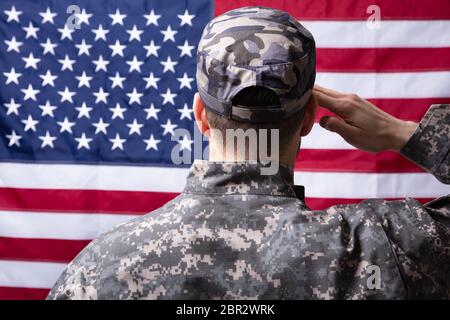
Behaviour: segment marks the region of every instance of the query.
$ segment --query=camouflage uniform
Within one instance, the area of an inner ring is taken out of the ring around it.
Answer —
[[[297,197],[293,187],[293,171],[281,165],[277,175],[260,176],[260,163],[226,163],[198,161],[193,164],[183,193],[156,211],[119,226],[90,243],[67,268],[49,294],[48,299],[337,299],[357,299],[450,298],[450,194],[423,205],[411,198],[395,201],[371,199],[352,205],[337,205],[323,211],[312,211]],[[436,105],[430,109],[403,150],[402,154],[422,166],[444,183],[450,184],[450,105]],[[369,289],[367,283],[372,265],[379,266],[381,279],[380,289]]]
[[[276,175],[261,175],[262,164],[258,162],[229,163],[196,161],[191,168],[183,193],[156,211],[123,224],[93,241],[70,263],[49,294],[48,299],[357,299],[450,298],[450,195],[445,196],[424,205],[411,198],[395,201],[371,199],[352,205],[336,205],[320,212],[308,209],[293,182],[293,170],[281,165]],[[232,11],[211,21],[206,28],[199,46],[197,78],[200,95],[210,109],[227,117],[244,121],[267,121],[266,110],[273,118],[289,116],[294,109],[302,109],[309,98],[315,75],[315,54],[314,41],[308,31],[285,12],[263,8],[246,8]],[[450,105],[435,105],[428,112],[404,148],[402,154],[427,170],[444,183],[450,184]],[[262,85],[275,91],[280,98],[280,105],[261,111],[232,105],[231,100],[238,91],[248,85]]]

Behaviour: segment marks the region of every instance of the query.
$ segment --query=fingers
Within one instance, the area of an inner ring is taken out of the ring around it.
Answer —
[[[314,94],[316,98],[319,105],[320,106],[331,111],[332,112],[340,116],[342,116],[345,112],[345,107],[342,100],[340,100],[340,98],[333,97],[318,91],[314,91]]]
[[[323,87],[319,85],[315,84],[313,90],[316,91],[320,92],[331,97],[337,98],[344,97],[346,94],[327,88]]]
[[[320,125],[326,129],[332,132],[335,132],[342,136],[345,140],[352,140],[352,137],[356,137],[359,133],[359,129],[348,124],[344,121],[337,118],[328,116],[325,116],[320,119]]]

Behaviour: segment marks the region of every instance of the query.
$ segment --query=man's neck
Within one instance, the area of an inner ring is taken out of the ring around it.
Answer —
[[[216,148],[214,143],[210,143],[209,150],[209,160],[217,162],[233,162],[254,161],[258,161],[262,160],[258,157],[258,153],[255,155],[249,155],[248,150],[240,153],[236,152],[226,152],[220,148]],[[280,154],[276,159],[268,159],[272,161],[280,162],[279,163],[294,169],[297,152],[298,148],[287,148],[290,152],[284,152]],[[267,161],[267,159],[264,160]]]

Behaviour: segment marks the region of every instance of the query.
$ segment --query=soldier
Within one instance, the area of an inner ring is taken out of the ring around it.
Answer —
[[[183,193],[156,211],[123,224],[93,241],[70,263],[49,294],[48,299],[359,299],[450,298],[450,195],[444,196],[424,205],[411,198],[393,201],[370,199],[351,205],[337,205],[322,211],[312,211],[305,204],[297,187],[293,183],[293,167],[301,137],[307,135],[312,128],[317,102],[339,117],[324,117],[320,122],[323,127],[339,134],[350,144],[367,151],[395,150],[422,167],[444,183],[450,184],[450,105],[433,105],[419,124],[395,119],[359,97],[341,93],[317,86],[313,89],[315,77],[315,45],[312,35],[299,23],[285,12],[262,7],[248,7],[231,11],[212,20],[206,27],[199,45],[197,59],[197,80],[199,93],[194,100],[194,113],[200,129],[210,139],[210,161],[197,161],[192,165]],[[279,167],[276,173],[269,175],[260,174],[268,164],[250,157],[248,152],[229,155],[219,151],[223,141],[218,132],[239,129],[278,129],[280,145]]]

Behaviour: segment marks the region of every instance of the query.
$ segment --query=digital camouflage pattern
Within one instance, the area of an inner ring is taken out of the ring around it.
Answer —
[[[441,182],[450,184],[450,155],[448,150],[450,142],[450,113],[448,104],[432,105],[429,110],[423,118],[419,125],[416,132],[404,147],[401,153],[405,155],[411,160],[434,174]],[[428,153],[436,156],[433,157],[422,157]],[[435,137],[441,137],[440,139]]]
[[[256,122],[273,121],[278,118],[286,118],[299,110],[306,105],[310,97],[315,78],[315,42],[310,32],[286,12],[269,8],[259,7],[246,7],[230,11],[213,19],[206,25],[198,47],[197,58],[197,85],[201,98],[209,109],[234,120]],[[232,106],[232,98],[242,89],[249,86],[262,86],[273,90],[280,98],[281,106],[249,109],[248,107]]]
[[[228,163],[197,161],[192,166],[184,192],[179,196],[154,212],[121,225],[90,243],[64,271],[49,294],[48,299],[389,299],[422,298],[450,299],[450,194],[423,205],[411,198],[395,201],[369,199],[354,205],[337,205],[322,211],[311,211],[301,199],[295,197],[292,169],[282,166],[275,176],[260,175],[261,164],[256,162]],[[450,104],[431,107],[402,153],[423,166],[444,182],[450,183]],[[380,281],[378,290],[376,279],[377,273]]]

